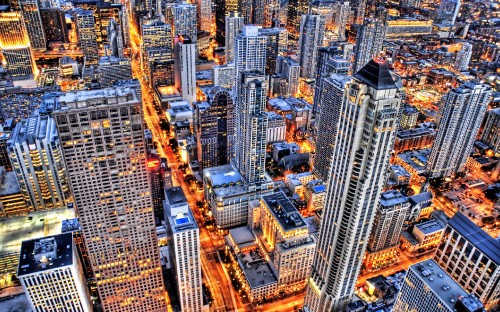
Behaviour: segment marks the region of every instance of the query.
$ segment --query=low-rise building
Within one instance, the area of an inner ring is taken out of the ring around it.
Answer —
[[[307,183],[304,198],[306,200],[307,204],[308,211],[311,212],[319,210],[324,208],[326,197],[326,187],[325,183],[321,180],[312,180]]]
[[[423,181],[424,178],[422,177],[427,171],[427,166],[428,158],[430,154],[430,149],[426,149],[422,150],[419,150],[397,154],[394,160],[395,163],[401,165],[411,176],[411,182],[415,182],[417,183]]]
[[[292,193],[296,193],[303,199],[304,199],[306,187],[306,184],[316,179],[315,175],[311,172],[302,172],[304,173],[293,174],[289,174],[285,175],[285,183]]]
[[[442,233],[443,235],[444,225],[436,220],[431,220],[416,224],[411,228],[401,233],[401,249],[405,250],[411,253],[417,253],[421,254],[435,249],[438,245],[441,239]]]
[[[294,142],[289,143],[285,142],[278,142],[280,143],[276,143],[272,144],[272,155],[273,159],[275,162],[279,162],[282,158],[290,155],[298,153],[300,150],[300,148],[298,144]]]
[[[416,127],[411,129],[407,129],[401,130],[397,132],[394,146],[394,150],[398,153],[409,151],[418,150],[428,148],[430,148],[435,140],[436,132],[432,124],[420,124]]]
[[[268,117],[267,138],[267,144],[278,142],[286,141],[286,127],[285,120],[282,116],[277,114],[273,112],[267,112]]]
[[[430,215],[430,213],[435,209],[432,202],[433,196],[431,192],[424,192],[408,197],[411,205],[411,210],[408,216],[408,221],[413,222],[422,217],[426,217]]]

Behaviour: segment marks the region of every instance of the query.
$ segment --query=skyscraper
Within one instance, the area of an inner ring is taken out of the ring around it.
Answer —
[[[231,94],[222,87],[216,86],[210,90],[207,96],[207,102],[196,103],[194,120],[197,145],[198,161],[202,169],[214,166],[228,164],[232,156],[232,145],[234,138],[234,106]]]
[[[156,21],[154,22],[141,25],[141,37],[143,41],[143,48],[145,49],[154,47],[157,48],[162,47],[166,47],[172,49],[173,45],[172,26],[169,24],[164,23],[160,21]]]
[[[146,155],[141,103],[134,88],[126,87],[116,87],[105,89],[65,93],[51,99],[47,105],[53,105],[57,108],[53,115],[56,122],[75,205],[81,223],[84,240],[87,246],[100,297],[105,311],[136,312],[165,311],[166,306],[151,197],[151,193],[146,166]]]
[[[349,80],[349,77],[333,74],[330,78],[323,78],[321,92],[314,96],[322,97],[319,100],[321,108],[318,118],[316,141],[316,153],[314,158],[313,171],[317,177],[326,182],[329,176],[330,168],[334,150],[334,145],[337,135],[337,126],[339,118],[339,114],[344,100],[345,87]]]
[[[38,0],[19,0],[19,4],[23,18],[28,34],[30,41],[31,46],[34,50],[41,51],[45,51],[47,47],[47,43],[40,13],[39,2]]]
[[[175,39],[174,56],[175,54],[175,85],[182,93],[183,98],[190,104],[196,101],[196,45],[188,36],[180,36]]]
[[[98,47],[94,15],[93,11],[89,10],[75,9],[74,12],[75,13],[76,25],[79,43],[84,56],[86,65],[92,64],[96,64],[98,60]]]
[[[84,269],[80,261],[76,247],[73,241],[73,237],[72,233],[67,233],[59,235],[23,241],[21,247],[18,272],[17,275],[28,298],[31,307],[33,311],[64,311],[87,312],[93,311],[91,302],[83,272]]]
[[[132,79],[132,71],[130,59],[126,58],[120,58],[112,56],[104,56],[99,59],[98,66],[101,86],[106,87],[112,86],[115,81]]]
[[[314,79],[316,75],[317,62],[318,58],[318,50],[323,44],[325,25],[325,17],[318,15],[302,15],[300,24],[299,41],[298,59],[301,69],[301,78]]]
[[[212,20],[212,0],[198,0],[197,2],[197,6],[198,12],[197,12],[199,19],[199,30],[202,31],[211,32]]]
[[[441,0],[437,16],[437,21],[445,24],[454,25],[457,17],[460,10],[461,2],[461,0]]]
[[[472,45],[469,43],[463,43],[461,48],[459,52],[457,54],[455,59],[454,68],[457,72],[467,71],[470,60],[472,56]]]
[[[229,12],[238,12],[238,0],[215,0],[215,12],[216,32],[216,36],[215,38],[220,47],[225,44],[225,17],[231,13]]]
[[[288,35],[287,31],[283,28],[261,28],[258,33],[267,37],[266,60],[266,75],[270,75],[276,72],[276,65],[278,56],[282,56],[286,54],[288,45]]]
[[[352,80],[347,83],[337,125],[337,132],[343,134],[336,137],[333,150],[324,211],[314,263],[305,299],[305,308],[309,311],[342,311],[352,297],[373,220],[385,179],[390,154],[398,122],[401,103],[400,82],[393,76],[385,62],[372,60],[356,74]]]
[[[198,34],[197,22],[196,5],[185,3],[187,2],[181,2],[183,3],[178,3],[173,6],[173,32],[174,36],[185,36],[189,37],[191,41],[195,44],[197,43],[197,32]]]
[[[235,38],[239,33],[243,26],[243,19],[238,12],[229,12],[229,15],[225,16],[225,47],[226,63],[231,63],[234,59],[234,54]]]
[[[368,63],[372,59],[378,56],[382,50],[382,46],[387,27],[386,26],[385,18],[366,18],[364,22],[358,29],[355,48],[354,49],[354,61],[352,69],[352,73],[354,74]]]
[[[108,48],[112,56],[122,58],[124,57],[123,48],[124,50],[124,45],[123,34],[121,28],[113,18],[109,22],[107,29],[108,39]]]
[[[64,42],[64,43],[68,42],[68,30],[66,26],[65,16],[65,12],[58,8],[51,8],[49,9],[41,9],[40,13],[47,43],[55,41]]]
[[[481,136],[481,140],[490,146],[498,152],[500,149],[500,108],[496,108],[489,110],[486,114],[484,127]]]
[[[365,17],[366,5],[366,0],[352,0],[351,3],[351,7],[353,8],[354,14],[353,18],[354,24],[358,24],[358,25],[362,24]]]
[[[13,168],[16,173],[19,184],[27,205],[30,211],[37,210],[42,210],[66,207],[67,202],[70,198],[69,188],[64,164],[60,150],[59,140],[54,120],[47,115],[41,116],[33,115],[26,120],[17,124],[7,144],[10,158]]]
[[[233,91],[233,96],[239,96],[237,89],[241,86],[240,73],[247,70],[256,70],[264,73],[266,65],[266,53],[267,37],[259,34],[259,29],[257,26],[249,25],[244,25],[241,33],[236,36],[235,43],[235,58],[234,60],[236,85]]]
[[[266,96],[268,89],[268,84],[265,76],[262,71],[252,70],[239,73],[237,83],[241,85],[238,89],[239,93],[237,98],[235,112],[235,150],[234,165],[238,170],[246,183],[252,185],[265,181],[266,136],[267,132],[268,116],[266,112]]]
[[[437,135],[431,151],[427,165],[428,175],[430,178],[434,178],[450,176],[463,171],[467,160],[471,152],[488,105],[492,91],[489,86],[473,81],[469,81],[457,88],[451,90],[442,98],[437,116],[438,128]]]
[[[296,39],[299,35],[298,29],[299,31],[301,24],[301,17],[306,14],[308,14],[308,8],[309,0],[290,0],[288,1],[287,24],[287,31]]]
[[[342,3],[338,3],[335,7],[336,12],[335,13],[334,30],[338,41],[345,41],[346,39],[345,33],[346,31],[346,26],[349,21],[350,13],[351,13],[350,8],[349,2],[347,1]]]

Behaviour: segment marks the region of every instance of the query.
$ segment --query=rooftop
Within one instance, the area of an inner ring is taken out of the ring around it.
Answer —
[[[265,204],[274,217],[279,223],[285,232],[296,229],[301,228],[307,228],[308,226],[305,221],[291,201],[287,198],[283,192],[278,192],[271,194],[260,197]]]
[[[66,233],[58,235],[22,241],[18,271],[18,277],[40,272],[59,268],[71,265],[73,264],[73,237],[71,233]]]
[[[184,211],[179,211],[174,215],[168,218],[169,223],[173,233],[175,234],[176,233],[190,230],[194,230],[198,228],[198,226],[193,216],[191,209],[188,206],[187,209],[183,210]]]
[[[388,190],[390,191],[383,192],[381,195],[379,202],[382,207],[389,207],[398,205],[409,202],[408,201],[408,197],[404,196],[403,194],[396,190]]]
[[[0,196],[12,195],[13,194],[20,193],[20,188],[16,175],[14,171],[7,171],[9,172],[5,172],[5,175],[3,179],[3,183],[0,186]]]
[[[496,240],[480,228],[475,224],[468,218],[460,212],[458,212],[449,220],[448,225],[454,229],[458,232],[467,240],[477,248],[488,257],[492,261],[498,265],[500,265],[500,241]]]
[[[418,174],[421,174],[426,172],[426,168],[430,151],[430,149],[422,149],[424,150],[419,150],[403,153],[397,154],[397,156],[405,162],[411,167],[416,170]]]
[[[245,245],[249,244],[254,245],[256,240],[256,239],[252,231],[246,226],[241,226],[243,227],[234,228],[229,230],[229,234],[233,241],[236,245]]]
[[[165,197],[168,202],[171,206],[183,205],[187,204],[187,200],[185,195],[181,187],[171,187],[165,189]]]
[[[112,99],[119,97],[126,97],[127,101],[135,102],[139,102],[135,88],[118,86],[120,87],[115,87],[100,89],[68,92],[60,94],[57,101],[59,102],[61,109],[73,109],[84,108],[90,105],[95,105],[112,104],[117,101]],[[109,99],[109,101],[102,101],[102,99]]]
[[[375,60],[371,60],[353,76],[358,79],[372,87],[378,90],[389,89],[394,89],[398,88],[396,84],[396,79],[390,71],[388,65],[385,61]]]
[[[442,230],[443,229],[443,225],[439,222],[436,220],[428,220],[430,221],[423,222],[415,225],[415,228],[419,230],[426,235],[434,233]]]
[[[255,249],[250,251],[244,252],[237,254],[238,262],[243,271],[247,281],[252,289],[262,287],[270,284],[277,283],[277,279],[270,265],[264,258],[260,253],[259,249]]]

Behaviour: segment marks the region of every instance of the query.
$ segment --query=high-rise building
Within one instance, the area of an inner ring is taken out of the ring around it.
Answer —
[[[308,8],[309,0],[288,0],[287,21],[287,29],[291,36],[295,38],[295,39],[299,37],[299,31],[301,24],[301,16],[308,14]]]
[[[441,242],[436,251],[434,259],[444,271],[445,271],[462,287],[468,292],[477,296],[485,305],[488,309],[500,305],[500,242],[496,240],[466,217],[461,212],[457,212],[449,221],[444,231]]]
[[[354,49],[354,61],[352,69],[352,73],[354,74],[374,58],[380,54],[382,50],[382,46],[386,31],[386,23],[385,18],[367,18],[358,29],[355,48]]]
[[[229,12],[238,12],[238,0],[215,0],[215,12],[216,32],[216,36],[215,38],[220,47],[225,44],[225,17],[231,13]]]
[[[410,106],[408,106],[403,109],[401,117],[400,126],[402,129],[406,129],[406,130],[414,128],[417,124],[419,115],[419,111],[416,107]]]
[[[280,14],[280,1],[278,0],[264,0],[263,10],[263,27],[281,27],[280,23],[275,24],[275,21],[279,20]],[[285,10],[285,8],[282,9]]]
[[[37,71],[32,50],[30,46],[28,34],[20,12],[10,12],[5,10],[0,12],[0,45],[2,57],[5,60],[7,71],[14,79],[30,77],[37,73]]]
[[[259,71],[265,73],[266,62],[267,37],[259,34],[259,27],[251,25],[244,25],[241,33],[236,36],[235,43],[234,76],[237,84],[233,88],[233,96],[240,96],[237,90],[241,85],[240,74],[242,71],[253,70]]]
[[[134,88],[126,87],[115,87],[103,89],[65,93],[52,98],[49,104],[57,108],[53,115],[56,122],[71,189],[81,225],[84,239],[87,246],[101,301],[105,311],[136,312],[165,311],[166,307],[153,210],[151,199],[151,193],[146,166],[146,154],[144,138],[144,124],[141,113],[141,103]]]
[[[366,0],[351,0],[351,6],[353,9],[353,20],[354,24],[358,24],[359,25],[363,24],[363,21],[365,17],[366,5]]]
[[[101,86],[106,87],[112,86],[115,81],[132,79],[132,69],[130,59],[126,58],[120,58],[112,56],[102,56],[99,60],[98,64],[100,79]]]
[[[53,119],[47,115],[39,116],[33,115],[23,122],[18,123],[7,143],[10,159],[23,195],[30,211],[37,210],[42,210],[66,207],[67,202],[70,198],[70,195],[64,163],[60,150],[59,140],[55,123]]]
[[[278,56],[276,62],[276,73],[283,76],[286,81],[286,85],[285,96],[293,97],[297,94],[299,85],[300,67],[299,63],[290,57]]]
[[[35,239],[23,241],[21,247],[18,271],[17,276],[19,279],[33,311],[64,311],[87,312],[93,311],[92,305],[88,291],[82,265],[73,241],[73,237],[71,233]]]
[[[409,311],[422,312],[453,312],[457,311],[466,312],[485,312],[482,303],[473,295],[469,295],[443,270],[432,260],[430,259],[410,266],[406,275],[404,281],[393,308],[393,312],[405,312]]]
[[[124,58],[123,48],[124,50],[124,43],[122,29],[113,18],[109,22],[107,29],[108,41],[108,48],[111,55],[118,58]]]
[[[235,113],[235,150],[234,165],[238,170],[246,183],[251,184],[259,183],[265,180],[265,170],[267,123],[268,123],[266,111],[266,96],[268,89],[268,85],[265,75],[260,71],[255,70],[251,71],[242,71],[236,83],[240,84],[238,97],[236,102]]]
[[[472,56],[472,45],[469,43],[464,43],[461,48],[458,52],[456,56],[454,65],[454,69],[459,72],[467,71],[470,60]]]
[[[488,111],[485,118],[486,119],[482,133],[480,139],[485,143],[489,145],[496,151],[500,151],[500,108],[496,108]]]
[[[318,50],[323,44],[325,25],[325,17],[318,15],[302,15],[300,25],[299,40],[298,61],[301,68],[301,78],[314,79],[316,75],[316,71],[318,58]]]
[[[66,26],[65,12],[59,8],[52,8],[48,9],[40,9],[40,15],[42,20],[42,24],[44,28],[44,31],[47,43],[54,42],[68,42],[68,30]]]
[[[174,36],[185,36],[189,37],[191,41],[195,44],[197,43],[197,35],[198,31],[197,22],[196,5],[186,3],[186,2],[174,4],[173,9],[173,32]]]
[[[375,212],[385,180],[390,155],[398,123],[401,104],[400,81],[393,76],[385,62],[372,60],[355,75],[346,85],[337,124],[338,132],[344,134],[335,138],[332,160],[328,177],[328,188],[323,216],[311,278],[306,292],[305,307],[310,311],[342,311],[352,297],[370,232]]]
[[[343,105],[345,89],[346,85],[349,81],[349,77],[333,74],[328,78],[324,78],[322,84],[322,93],[314,96],[320,96],[319,101],[321,108],[318,118],[316,141],[316,153],[314,158],[313,171],[318,178],[324,181],[328,180],[334,149],[334,145],[337,135],[337,125],[339,118],[340,111]]]
[[[387,260],[393,261],[397,254],[400,240],[400,237],[404,222],[410,213],[411,207],[408,197],[395,190],[390,190],[381,194],[379,204],[375,213],[375,216],[371,231],[370,237],[364,261],[367,268],[384,265]]]
[[[438,130],[427,165],[428,174],[430,178],[434,178],[450,176],[463,171],[468,157],[471,152],[488,105],[492,91],[490,87],[484,84],[478,83],[473,81],[469,81],[457,88],[451,90],[442,98],[437,116]]]
[[[287,31],[283,28],[262,28],[259,30],[259,34],[267,37],[266,58],[266,75],[270,75],[276,72],[276,65],[278,56],[282,56],[286,54],[288,45],[288,35]]]
[[[166,210],[167,221],[169,226],[169,233],[172,237],[172,241],[171,245],[177,282],[177,290],[181,307],[181,311],[202,311],[203,300],[202,293],[201,261],[200,256],[200,244],[199,229],[194,217],[181,188],[166,189],[166,201],[171,203],[182,201],[182,205],[167,205]]]
[[[457,17],[460,10],[461,2],[461,0],[442,0],[439,7],[437,17],[437,21],[445,24],[454,25]]]
[[[46,37],[45,34],[40,13],[39,2],[38,0],[18,0],[19,4],[23,18],[28,34],[31,46],[34,50],[41,51],[45,51],[47,47]]]
[[[228,164],[232,156],[232,146],[234,138],[234,106],[231,93],[222,87],[216,86],[209,91],[207,95],[207,102],[196,103],[195,108],[195,129],[197,144],[198,161],[202,169],[214,166]]]
[[[86,65],[95,64],[97,63],[99,55],[98,54],[98,47],[94,14],[92,10],[74,9],[76,25],[79,43],[82,51],[84,55]]]
[[[350,5],[348,1],[342,3],[338,3],[335,8],[335,12],[334,29],[338,41],[345,41],[346,39],[346,27],[349,21],[350,16],[351,12]]]
[[[143,49],[152,48],[164,48],[164,47],[172,49],[173,45],[172,26],[169,24],[158,21],[141,25],[141,36],[143,43]]]
[[[175,85],[182,93],[183,98],[191,104],[196,101],[196,43],[186,36],[180,36],[175,39],[174,51],[175,59]]]
[[[211,32],[212,28],[212,0],[198,0],[197,3],[198,14],[199,20],[199,30],[202,31]]]
[[[234,61],[234,54],[235,38],[239,33],[243,26],[243,19],[238,12],[229,12],[229,15],[225,16],[225,48],[226,62],[229,63]]]

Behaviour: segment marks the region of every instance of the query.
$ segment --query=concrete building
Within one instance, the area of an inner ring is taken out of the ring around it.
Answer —
[[[437,16],[437,21],[443,24],[448,25],[454,25],[460,9],[461,4],[461,0],[444,0],[440,2],[440,4]]]
[[[213,71],[213,85],[215,86],[219,86],[226,89],[231,90],[233,89],[235,80],[234,73],[235,75],[235,70],[234,63],[227,63],[229,64],[220,65],[216,65],[212,67]]]
[[[43,210],[66,207],[71,197],[68,184],[66,168],[61,153],[61,148],[55,122],[49,115],[35,115],[22,122],[18,123],[7,143],[10,159],[17,177],[21,192],[30,211],[39,210]]]
[[[45,51],[47,47],[47,43],[43,25],[41,16],[40,11],[40,2],[37,0],[20,0],[18,2],[24,22],[28,34],[31,47],[35,50],[41,52]]]
[[[472,48],[473,46],[469,43],[463,43],[461,48],[458,52],[455,58],[454,66],[453,66],[456,71],[461,72],[467,71],[470,60],[472,56]],[[442,2],[447,1],[445,0]]]
[[[332,157],[334,157],[334,145],[337,135],[337,125],[342,107],[345,100],[345,90],[346,86],[349,81],[348,77],[335,74],[332,74],[331,77],[323,79],[321,97],[319,101],[321,109],[318,120],[316,139],[316,153],[313,164],[313,171],[322,181],[328,181]]]
[[[321,180],[312,180],[306,184],[306,188],[305,192],[304,197],[307,203],[308,211],[311,212],[323,209],[325,204],[326,196],[326,187],[325,183]]]
[[[495,108],[487,111],[485,124],[480,139],[485,143],[492,147],[496,152],[500,151],[500,108]]]
[[[225,16],[225,47],[226,63],[230,63],[234,61],[234,53],[235,39],[238,35],[243,26],[244,19],[239,12],[229,12],[229,14]]]
[[[443,224],[435,220],[432,219],[427,221],[416,224],[413,227],[401,232],[401,249],[407,251],[411,253],[415,253],[419,254],[433,250],[436,248],[440,241],[444,228]]]
[[[429,159],[427,167],[429,172],[428,175],[432,178],[451,176],[463,171],[468,157],[471,152],[488,105],[492,91],[490,87],[484,84],[469,81],[457,88],[451,90],[444,96],[440,104],[437,120],[438,122],[438,129],[436,137]]]
[[[346,27],[349,21],[351,12],[351,8],[349,3],[350,2],[346,1],[345,2],[336,4],[335,9],[334,31],[337,37],[338,42],[339,41],[345,41],[346,39]]]
[[[198,28],[200,31],[211,32],[212,28],[212,1],[210,0],[198,0],[196,4],[197,4],[197,14],[199,21],[199,26]]]
[[[461,212],[457,212],[449,221],[445,229],[440,243],[436,251],[434,259],[443,270],[447,272],[451,277],[456,282],[468,292],[475,295],[485,304],[486,308],[491,309],[500,305],[500,242],[492,237],[481,229],[465,216]]]
[[[259,35],[267,36],[266,49],[266,67],[265,71],[266,75],[270,75],[276,72],[277,60],[278,56],[283,56],[287,53],[288,47],[288,35],[287,31],[283,28],[259,28]]]
[[[78,9],[74,9],[73,12],[75,19],[76,26],[79,44],[84,56],[86,65],[97,64],[99,56],[98,53],[98,46],[94,13],[93,11],[89,10]]]
[[[182,311],[202,311],[203,304],[200,249],[199,229],[191,210],[188,205],[181,187],[165,189],[165,196],[167,204],[165,208],[165,219],[168,225],[169,234],[172,238],[171,247],[177,282],[177,290]]]
[[[196,136],[197,144],[198,161],[202,169],[210,167],[228,164],[233,154],[234,126],[234,106],[231,94],[229,91],[221,87],[214,87],[207,93],[207,102],[198,102],[195,104],[194,117],[194,127]]]
[[[112,56],[104,56],[99,59],[98,64],[100,78],[100,82],[102,87],[112,87],[115,81],[132,79],[132,69],[130,59],[126,58],[120,58]]]
[[[174,4],[172,8],[173,22],[173,36],[183,36],[188,37],[196,46],[197,40],[198,31],[197,18],[197,9],[195,4],[190,4],[186,2],[183,2]]]
[[[64,93],[45,100],[45,106],[53,105],[55,109],[53,114],[59,134],[69,180],[85,241],[87,246],[101,301],[106,311],[135,312],[165,311],[166,307],[155,228],[155,224],[146,164],[146,152],[144,138],[144,123],[141,115],[142,105],[134,88],[126,87],[116,87],[105,89]],[[105,254],[105,257],[95,255]],[[131,301],[131,296],[137,299]],[[137,227],[139,221],[141,226]]]
[[[71,233],[67,233],[30,240],[26,240],[22,242],[17,276],[22,284],[24,291],[28,298],[32,311],[64,311],[87,312],[93,311],[92,305],[88,291],[82,265]]]
[[[6,171],[4,167],[0,167],[0,217],[11,217],[25,215],[31,211],[26,203],[25,198],[22,193],[17,179],[16,173],[13,171]]]
[[[175,38],[174,50],[175,62],[175,87],[181,91],[183,97],[190,105],[196,101],[196,43],[186,36],[181,35],[181,36]]]
[[[414,107],[405,107],[403,110],[401,117],[400,126],[403,129],[411,129],[415,127],[417,123],[418,119],[419,113],[418,109]]]
[[[293,174],[289,174],[285,175],[285,184],[289,190],[293,193],[297,193],[301,198],[304,198],[307,184],[308,183],[316,179],[315,175],[311,172],[303,172],[301,173]]]
[[[472,312],[484,312],[483,306],[479,300],[474,296],[467,293],[443,270],[432,260],[430,259],[410,266],[393,309],[394,312],[404,312],[408,311],[423,312],[453,312],[457,311]]]
[[[286,140],[286,127],[285,120],[282,116],[277,114],[273,112],[267,112],[268,125],[267,130],[267,144],[275,143],[276,142],[281,142]]]
[[[398,124],[401,105],[400,81],[395,78],[389,70],[387,63],[371,61],[364,67],[347,83],[337,124],[339,132],[344,133],[335,140],[332,160],[330,168],[327,195],[322,221],[324,226],[320,228],[317,251],[305,297],[305,307],[311,311],[339,311],[345,308],[352,297],[374,217],[375,208],[378,203],[385,180],[392,144]],[[362,110],[363,114],[357,114],[358,108]],[[378,116],[374,120],[367,116]],[[379,128],[383,122],[387,126]],[[377,130],[377,136],[371,136]]]
[[[418,124],[417,126],[411,129],[403,130],[399,130],[397,134],[395,142],[394,149],[397,153],[425,149],[430,148],[434,142],[436,135],[436,130],[434,124]]]
[[[352,73],[354,74],[362,68],[372,59],[377,57],[381,53],[383,41],[387,30],[386,21],[384,17],[379,17],[377,18],[369,18],[365,19],[362,25],[358,28],[358,33],[356,39],[356,44],[354,50],[354,61],[352,69]]]
[[[109,22],[107,29],[107,34],[108,48],[111,55],[118,58],[124,58],[124,40],[122,28],[120,26],[113,18]]]
[[[299,84],[300,70],[300,66],[298,62],[288,56],[278,56],[276,62],[276,73],[282,76],[285,78],[286,84],[286,88],[285,92],[280,96],[292,97],[296,95],[298,91]]]
[[[325,17],[318,15],[302,15],[300,25],[298,53],[298,60],[301,70],[300,77],[306,79],[313,79],[316,77],[316,73],[318,58],[318,49],[323,46],[324,33],[325,29]]]
[[[227,1],[223,0],[214,0],[215,8],[215,13],[216,35],[215,39],[220,46],[224,46],[225,42],[225,20],[226,16],[230,14],[230,12],[239,12],[238,5],[238,0],[229,0]]]
[[[400,18],[388,20],[387,22],[386,39],[392,39],[415,38],[416,36],[431,35],[433,28],[433,20],[424,20],[412,18],[404,18]]]

